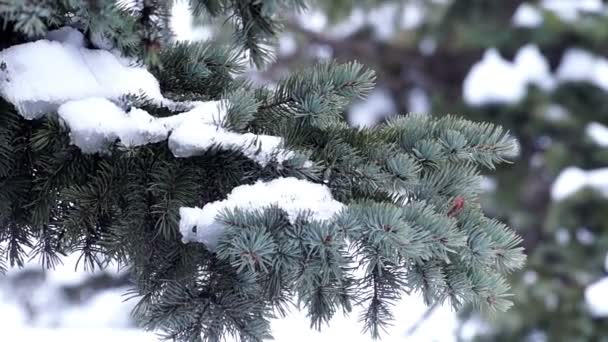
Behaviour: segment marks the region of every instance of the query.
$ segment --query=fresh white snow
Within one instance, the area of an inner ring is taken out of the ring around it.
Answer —
[[[55,30],[49,31],[46,36],[46,40],[55,41],[71,45],[75,47],[79,47],[83,48],[86,46],[85,42],[85,38],[83,34],[79,31],[73,28],[65,26]]]
[[[182,235],[182,241],[186,243],[194,241],[204,243],[211,251],[215,248],[224,230],[223,225],[216,220],[219,213],[226,209],[256,210],[275,205],[286,211],[291,220],[295,220],[299,214],[309,213],[314,220],[328,220],[344,208],[343,204],[333,199],[330,190],[326,186],[290,177],[288,178],[278,178],[268,182],[259,181],[251,185],[244,185],[234,188],[225,200],[210,203],[201,208],[190,208],[184,207],[180,208],[180,231]]]
[[[520,5],[516,10],[512,19],[513,25],[517,27],[534,28],[542,25],[543,21],[543,16],[541,12],[538,8],[531,4],[525,2]]]
[[[561,171],[561,172],[555,181],[552,186],[551,193],[553,200],[558,201],[565,199],[586,187],[592,188],[598,191],[603,195],[608,196],[608,168],[603,168],[587,171],[581,169],[576,167],[568,167]]]
[[[608,59],[600,56],[596,56],[589,52],[578,48],[571,48],[566,51],[556,72],[557,80],[564,81],[587,81],[607,91],[608,91]]]
[[[217,101],[186,103],[192,106],[191,111],[158,120],[142,109],[132,108],[126,112],[113,102],[128,94],[144,94],[159,105],[172,106],[176,103],[162,97],[157,79],[144,68],[129,65],[130,61],[107,51],[82,48],[82,34],[72,28],[65,27],[48,33],[48,37],[55,41],[43,40],[14,46],[0,52],[0,59],[5,70],[0,70],[0,94],[16,106],[25,118],[33,119],[50,112],[56,111],[69,128],[72,143],[86,153],[105,152],[110,144],[118,140],[127,147],[158,142],[169,138],[169,146],[177,157],[187,157],[199,154],[213,146],[241,151],[247,156],[264,166],[273,158],[280,162],[291,157],[293,153],[279,149],[284,141],[279,137],[247,133],[243,134],[228,131],[219,126],[225,115],[226,104]]]
[[[605,277],[588,286],[585,291],[585,300],[588,308],[593,317],[608,317],[608,277]]]
[[[592,122],[587,125],[585,131],[587,136],[591,138],[594,143],[602,147],[608,147],[608,127],[596,122]]]
[[[107,51],[87,49],[73,45],[73,37],[65,42],[43,40],[17,45],[0,51],[0,95],[16,106],[25,118],[32,119],[54,110],[67,101],[96,97],[115,99],[127,94],[144,94],[151,99],[159,101],[163,99],[156,79],[144,68],[130,65],[131,61],[117,56]],[[69,39],[56,33],[57,39]]]
[[[551,89],[554,85],[554,81],[550,73],[548,62],[540,52],[537,46],[531,44],[522,47],[517,53],[513,62],[505,60],[496,49],[490,49],[486,51],[481,61],[474,64],[465,79],[463,85],[463,98],[469,105],[480,106],[488,104],[513,104],[522,100],[526,96],[528,84],[534,84],[544,89]]]
[[[534,84],[546,91],[552,91],[558,82],[588,82],[608,92],[608,58],[597,56],[587,51],[577,48],[571,48],[566,50],[554,76],[551,72],[548,62],[536,45],[528,44],[519,49],[513,62],[505,60],[496,49],[488,49],[481,60],[473,65],[466,77],[463,84],[463,96],[466,103],[473,106],[480,106],[488,104],[515,104],[522,100],[527,93],[527,85]]]
[[[147,144],[164,140],[167,136],[167,130],[159,121],[141,109],[133,109],[126,114],[120,107],[106,99],[93,97],[81,100],[70,101],[60,106],[58,110],[59,117],[65,121],[70,130],[71,143],[79,147],[85,153],[105,152],[111,143],[118,139],[127,147]]]
[[[605,6],[601,0],[542,0],[540,4],[542,8],[552,11],[562,20],[568,22],[574,22],[584,13],[600,13],[605,10]]]

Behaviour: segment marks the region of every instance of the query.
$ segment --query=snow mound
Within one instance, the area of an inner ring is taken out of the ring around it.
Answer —
[[[592,316],[597,317],[608,317],[608,296],[605,295],[608,293],[608,277],[605,277],[587,287],[585,291],[585,300],[588,308]]]
[[[596,122],[592,122],[587,125],[585,131],[587,136],[591,138],[594,143],[602,147],[608,147],[608,127]]]
[[[116,56],[108,51],[88,49],[75,45],[78,39],[73,31],[66,29],[49,32],[50,37],[61,41],[42,40],[13,46],[0,52],[0,95],[16,106],[25,119],[35,119],[49,112],[55,111],[62,104],[71,100],[77,100],[93,97],[116,99],[127,94],[144,94],[151,99],[159,101],[163,100],[158,82],[145,68],[130,65],[131,61]]]
[[[543,16],[539,9],[532,5],[528,3],[522,3],[517,9],[514,14],[512,21],[513,25],[517,27],[535,28],[543,24]]]
[[[87,153],[104,152],[110,144],[118,139],[127,147],[141,145],[161,141],[167,138],[168,131],[159,121],[143,110],[134,108],[127,113],[109,100],[101,98],[89,98],[82,100],[70,101],[60,106],[58,110],[59,117],[63,119],[70,129],[70,135],[72,143],[80,148],[82,152]]]
[[[542,0],[541,5],[544,9],[552,11],[562,20],[568,22],[574,22],[584,13],[600,13],[604,11],[605,7],[602,0]]]
[[[579,82],[586,81],[591,83],[608,92],[608,59],[596,56],[589,52],[578,48],[571,48],[566,51],[558,68],[556,73],[557,77],[560,81],[566,81]]]
[[[84,36],[74,28],[64,27],[47,33],[48,39],[14,46],[0,52],[0,95],[16,106],[22,116],[27,119],[36,119],[55,110],[70,130],[71,141],[85,153],[103,153],[117,140],[127,147],[144,145],[169,139],[169,146],[176,157],[187,157],[199,154],[213,146],[240,151],[248,157],[264,166],[271,160],[283,161],[292,157],[293,153],[279,148],[284,143],[281,137],[230,132],[221,127],[227,108],[225,101],[194,102],[184,104],[192,107],[191,111],[164,118],[155,118],[144,110],[132,108],[127,112],[114,103],[123,96],[129,94],[142,94],[159,105],[174,106],[174,102],[163,97],[158,82],[153,75],[144,68],[131,65],[131,61],[112,52],[84,48]]]
[[[593,188],[608,197],[608,168],[604,168],[587,171],[582,170],[576,167],[568,167],[562,171],[555,181],[552,186],[551,193],[553,200],[558,201],[565,199],[586,187]]]
[[[183,243],[200,242],[204,244],[211,250],[215,249],[225,227],[216,220],[219,213],[226,209],[256,210],[275,205],[287,212],[292,223],[300,213],[309,213],[314,220],[329,220],[344,208],[343,204],[333,199],[330,189],[323,185],[290,177],[288,178],[278,178],[268,182],[259,181],[251,185],[244,185],[234,188],[225,200],[213,202],[206,205],[201,209],[196,207],[192,208],[184,207],[180,208],[180,229]]]
[[[525,45],[518,51],[513,62],[506,61],[495,48],[486,51],[481,61],[474,64],[463,82],[463,94],[465,102],[474,106],[481,106],[489,104],[513,104],[522,100],[526,96],[528,84],[533,84],[547,90],[552,89],[556,83],[550,73],[549,64],[536,45]]]

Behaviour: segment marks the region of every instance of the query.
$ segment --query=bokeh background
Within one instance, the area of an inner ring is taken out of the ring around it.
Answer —
[[[285,32],[277,39],[276,57],[264,70],[250,69],[247,76],[252,82],[271,84],[296,69],[333,59],[347,61],[355,59],[378,71],[377,89],[365,100],[354,104],[344,115],[353,126],[372,126],[399,114],[420,113],[439,116],[453,114],[480,121],[488,121],[505,126],[520,140],[520,154],[512,163],[489,173],[484,179],[484,207],[488,214],[509,224],[523,236],[528,262],[524,270],[511,276],[515,306],[507,312],[490,315],[467,308],[458,313],[441,306],[426,308],[416,293],[399,303],[395,322],[383,341],[608,341],[608,86],[608,4],[598,0],[314,0],[304,13],[286,13]],[[120,270],[110,264],[106,270],[86,270],[78,255],[68,255],[55,270],[42,270],[38,259],[29,261],[24,269],[12,269],[0,279],[0,325],[9,341],[157,341],[155,334],[138,331],[128,312],[137,302],[123,295],[129,288],[128,270]],[[311,331],[303,314],[295,312],[289,317],[272,323],[276,341],[369,341],[369,337],[360,333],[356,315],[335,318],[330,327],[320,332]],[[232,34],[225,21],[191,16],[187,1],[177,1],[173,11],[172,26],[176,40],[222,39]]]

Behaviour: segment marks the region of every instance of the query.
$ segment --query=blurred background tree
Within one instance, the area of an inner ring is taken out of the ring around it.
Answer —
[[[529,261],[524,271],[513,275],[516,292],[514,309],[491,319],[460,313],[463,320],[482,320],[484,329],[478,329],[476,339],[484,341],[599,341],[608,339],[608,310],[595,293],[608,297],[608,288],[596,285],[606,274],[606,252],[608,248],[608,123],[608,60],[604,57],[608,52],[608,8],[601,0],[547,0],[537,1],[507,0],[503,1],[477,0],[326,1],[318,0],[308,12],[294,17],[288,24],[291,31],[279,40],[278,57],[272,68],[260,75],[261,80],[271,81],[303,65],[329,58],[344,60],[357,59],[377,69],[379,89],[365,103],[354,106],[347,114],[351,123],[358,125],[372,125],[394,112],[455,113],[476,120],[492,121],[507,127],[518,137],[521,145],[520,158],[512,165],[502,166],[497,177],[487,178],[486,211],[515,227],[524,238]]]

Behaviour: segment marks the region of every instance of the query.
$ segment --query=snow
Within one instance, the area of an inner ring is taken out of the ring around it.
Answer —
[[[489,103],[500,103],[504,102],[508,103],[517,102],[525,95],[525,87],[523,79],[513,71],[512,65],[501,57],[496,49],[492,49],[485,52],[481,61],[473,65],[470,71],[465,78],[463,85],[463,95],[466,102],[472,105],[483,105]],[[496,80],[500,80],[502,86],[500,88],[496,87]]]
[[[61,43],[65,43],[72,46],[84,48],[86,46],[85,42],[85,38],[83,34],[79,31],[71,27],[66,26],[55,30],[49,31],[46,36],[46,39],[50,41],[56,41]]]
[[[284,139],[274,136],[236,133],[225,130],[219,125],[225,117],[227,105],[225,101],[194,102],[190,111],[164,118],[155,118],[142,109],[131,108],[127,113],[109,100],[101,98],[86,98],[88,99],[67,102],[59,107],[58,113],[70,129],[71,142],[85,153],[105,152],[112,143],[118,140],[126,147],[138,146],[162,141],[168,138],[168,146],[176,157],[189,157],[201,154],[213,146],[239,151],[262,166],[273,160],[280,163],[293,156],[293,153],[280,148]]]
[[[106,152],[108,146],[117,140],[128,147],[158,142],[169,138],[169,145],[176,157],[187,157],[198,154],[214,145],[222,148],[238,150],[264,166],[271,160],[276,159],[281,162],[293,154],[278,148],[284,142],[280,137],[229,132],[218,126],[224,116],[226,106],[214,101],[191,103],[192,109],[185,113],[158,119],[141,109],[133,108],[126,112],[112,102],[127,94],[144,94],[161,106],[175,104],[162,96],[157,80],[144,68],[130,66],[128,60],[104,50],[93,50],[80,47],[78,32],[70,27],[49,32],[49,37],[58,41],[41,40],[11,47],[0,52],[0,61],[4,62],[5,70],[0,71],[0,94],[17,107],[22,115],[28,119],[37,118],[49,112],[57,111],[60,117],[70,129],[71,141],[85,153]],[[63,61],[59,65],[54,61]]]
[[[534,84],[546,91],[553,91],[557,82],[589,82],[608,92],[608,59],[578,48],[570,48],[565,52],[559,65],[554,75],[552,74],[548,63],[536,45],[528,44],[519,49],[513,62],[506,61],[496,49],[488,49],[481,60],[474,64],[466,77],[463,86],[463,94],[465,102],[473,106],[481,106],[489,104],[516,104],[526,96],[528,84]]]
[[[375,125],[384,118],[390,115],[395,114],[396,108],[393,98],[387,90],[381,88],[377,88],[364,100],[352,104],[348,111],[348,121],[351,126],[360,127],[371,127]]]
[[[585,131],[587,136],[591,138],[594,143],[602,147],[608,147],[608,127],[596,122],[592,122],[587,125]]]
[[[141,109],[133,109],[127,114],[115,104],[105,98],[89,98],[82,100],[70,101],[60,106],[58,110],[59,117],[63,119],[70,129],[71,142],[80,148],[83,153],[105,152],[110,144],[119,139],[124,146],[131,147],[161,141],[167,138],[167,130],[159,121]]]
[[[562,20],[568,22],[574,22],[584,13],[600,13],[605,10],[602,0],[542,0],[541,5],[542,8],[552,11]]]
[[[244,185],[234,188],[225,200],[213,202],[205,205],[202,209],[184,207],[180,208],[180,231],[182,235],[182,241],[186,243],[194,241],[204,243],[211,251],[216,247],[224,228],[216,219],[219,213],[226,209],[256,210],[275,205],[284,210],[292,221],[296,219],[299,214],[309,213],[312,219],[319,220],[329,220],[345,206],[341,203],[334,200],[329,189],[326,186],[290,177],[288,178],[278,178],[268,182],[259,181],[251,185]]]
[[[278,54],[285,57],[293,55],[297,50],[297,42],[294,35],[290,33],[284,33],[279,36],[278,41]]]
[[[590,245],[595,241],[595,237],[593,233],[589,229],[585,227],[582,227],[576,230],[576,238],[579,243],[583,245]]]
[[[560,81],[587,81],[601,88],[606,91],[608,91],[608,59],[596,56],[589,52],[578,48],[571,48],[566,51],[558,68],[556,73],[557,77]]]
[[[395,320],[391,326],[387,327],[386,333],[382,334],[379,341],[386,342],[426,342],[430,341],[451,342],[457,341],[458,320],[457,316],[448,305],[438,306],[426,320],[422,322],[411,336],[407,336],[406,332],[415,324],[426,311],[427,307],[419,294],[415,293],[398,301],[393,309]],[[321,331],[312,330],[304,312],[294,312],[285,318],[273,320],[271,326],[273,335],[276,342],[305,341],[330,342],[340,341],[359,342],[368,342],[372,340],[369,334],[361,332],[361,324],[358,320],[361,308],[356,306],[350,316],[343,316],[340,312],[329,322],[329,326],[323,327]]]
[[[592,316],[597,317],[608,317],[608,277],[605,277],[588,286],[585,290],[585,300],[588,308]]]
[[[130,314],[137,299],[133,299],[126,301],[125,294],[131,287],[120,287],[102,291],[92,298],[81,305],[76,307],[69,307],[62,315],[62,326],[66,328],[82,328],[91,329],[108,327],[112,327],[118,329],[130,328],[132,325]]]
[[[478,106],[489,104],[513,104],[522,100],[526,96],[528,84],[535,84],[544,89],[549,89],[554,86],[554,82],[550,74],[548,62],[541,54],[537,46],[533,45],[525,45],[517,52],[514,62],[510,62],[504,59],[496,49],[490,49],[485,52],[482,60],[473,65],[463,84],[463,95],[466,102],[471,105]]]
[[[401,28],[408,30],[414,29],[420,26],[424,22],[426,15],[424,8],[418,3],[414,2],[407,2],[401,6],[403,6],[401,17]]]
[[[517,27],[535,28],[543,24],[543,18],[542,14],[539,9],[532,5],[524,2],[518,7],[513,16],[512,21],[513,25]]]
[[[207,123],[202,120],[187,120],[176,128],[169,137],[169,146],[173,153],[177,157],[189,157],[200,154],[213,146],[217,146],[226,149],[240,151],[246,156],[264,166],[272,160],[276,160],[280,163],[294,155],[290,152],[284,151],[280,148],[284,141],[280,137],[265,135],[257,135],[250,133],[241,134],[227,131],[220,127],[212,124]]]
[[[514,62],[516,70],[525,78],[528,83],[534,84],[545,90],[550,90],[554,88],[555,82],[551,74],[549,64],[540,51],[539,48],[535,45],[528,44],[520,48],[516,54]]]
[[[4,68],[0,72],[0,94],[19,109],[20,113],[27,119],[37,118],[44,114],[55,110],[66,101],[95,97],[115,99],[127,94],[145,94],[151,99],[162,100],[158,82],[145,68],[130,66],[129,61],[104,50],[92,50],[75,46],[70,43],[61,43],[56,41],[41,40],[10,47],[0,52],[0,59]]]
[[[431,110],[431,104],[428,96],[424,90],[420,88],[413,88],[408,92],[407,101],[407,107],[409,112],[416,113],[424,113],[428,114]]]
[[[296,20],[299,26],[307,30],[314,32],[319,32],[323,31],[326,27],[328,22],[328,18],[322,11],[318,10],[307,9],[302,11],[297,15]]]
[[[594,170],[586,171],[576,167],[566,167],[559,175],[552,186],[551,193],[553,200],[558,201],[563,200],[584,188],[589,187],[594,189],[606,196],[608,196],[608,168],[603,168]]]

